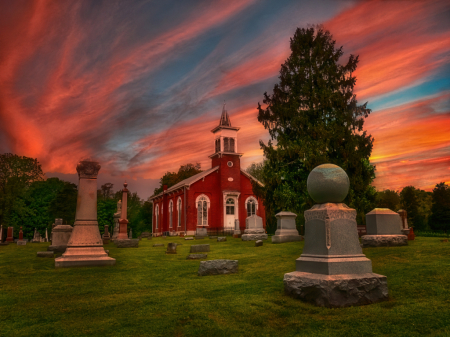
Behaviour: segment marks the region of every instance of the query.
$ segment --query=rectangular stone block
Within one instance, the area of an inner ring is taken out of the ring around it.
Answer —
[[[22,240],[18,240],[17,243],[17,245],[26,245],[27,242]]]
[[[366,214],[366,229],[367,235],[402,235],[402,221],[401,216],[397,213],[389,209],[383,208],[377,208]]]
[[[190,253],[205,252],[210,252],[210,245],[208,244],[204,244],[200,245],[191,245],[190,248]]]

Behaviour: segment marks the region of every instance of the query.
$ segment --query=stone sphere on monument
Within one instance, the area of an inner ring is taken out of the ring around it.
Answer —
[[[307,180],[307,189],[309,194],[314,201],[319,204],[330,203],[342,203],[344,200],[348,193],[350,184],[349,179],[345,171],[339,166],[332,164],[322,164],[313,169],[310,173]]]

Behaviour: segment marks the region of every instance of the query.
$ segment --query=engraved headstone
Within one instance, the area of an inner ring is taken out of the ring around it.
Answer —
[[[73,227],[69,225],[63,225],[63,219],[59,218],[55,220],[55,226],[52,230],[52,241],[51,245],[47,249],[48,251],[52,251],[56,253],[63,253],[65,252],[72,233]]]
[[[110,227],[107,225],[105,225],[104,228],[104,233],[102,238],[103,240],[103,244],[109,244],[110,237],[108,228]]]
[[[13,233],[13,227],[8,227],[7,234],[6,242],[14,242]]]
[[[290,296],[321,306],[332,307],[342,307],[374,303],[388,299],[387,277],[373,273],[371,261],[363,254],[358,238],[356,222],[356,211],[342,203],[349,191],[349,179],[344,170],[334,164],[326,164],[316,167],[310,174],[307,181],[308,193],[318,203],[309,210],[304,212],[306,221],[305,230],[305,243],[302,254],[296,261],[296,271],[284,275],[284,292]]]
[[[177,254],[176,247],[177,249],[177,244],[175,243],[168,243],[166,254]]]
[[[235,219],[235,228],[233,234],[233,238],[237,238],[241,237],[240,223],[238,219]]]

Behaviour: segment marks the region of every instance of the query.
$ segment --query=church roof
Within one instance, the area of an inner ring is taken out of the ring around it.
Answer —
[[[166,193],[174,191],[185,186],[189,187],[191,185],[197,181],[208,175],[213,172],[218,170],[220,166],[216,166],[216,167],[210,169],[199,173],[184,180],[172,186],[165,191]],[[160,196],[162,196],[164,192],[162,192],[157,195],[152,196],[148,199],[152,200]]]
[[[260,186],[264,187],[264,184],[262,183],[257,179],[245,171],[241,169],[241,173],[248,177],[248,178],[257,182]]]

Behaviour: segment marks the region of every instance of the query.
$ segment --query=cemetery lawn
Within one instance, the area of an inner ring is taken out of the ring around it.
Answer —
[[[0,246],[0,336],[268,336],[450,336],[450,242],[441,242],[439,238],[418,237],[406,247],[367,248],[362,251],[372,260],[373,272],[387,276],[390,301],[371,305],[338,309],[321,308],[287,297],[283,291],[283,274],[295,270],[295,261],[301,254],[303,242],[276,244],[266,241],[262,247],[254,247],[254,242],[246,242],[228,237],[226,242],[211,240],[186,241],[181,238],[157,238],[140,240],[139,249],[118,249],[112,243],[105,246],[116,261],[116,266],[63,269],[54,269],[54,258],[36,258],[36,252],[46,250],[48,243]],[[239,259],[239,274],[197,277],[199,260],[186,260],[190,244],[211,244],[208,259]],[[165,255],[168,242],[182,243],[177,249],[178,255]],[[151,247],[156,243],[164,243],[166,247]]]

